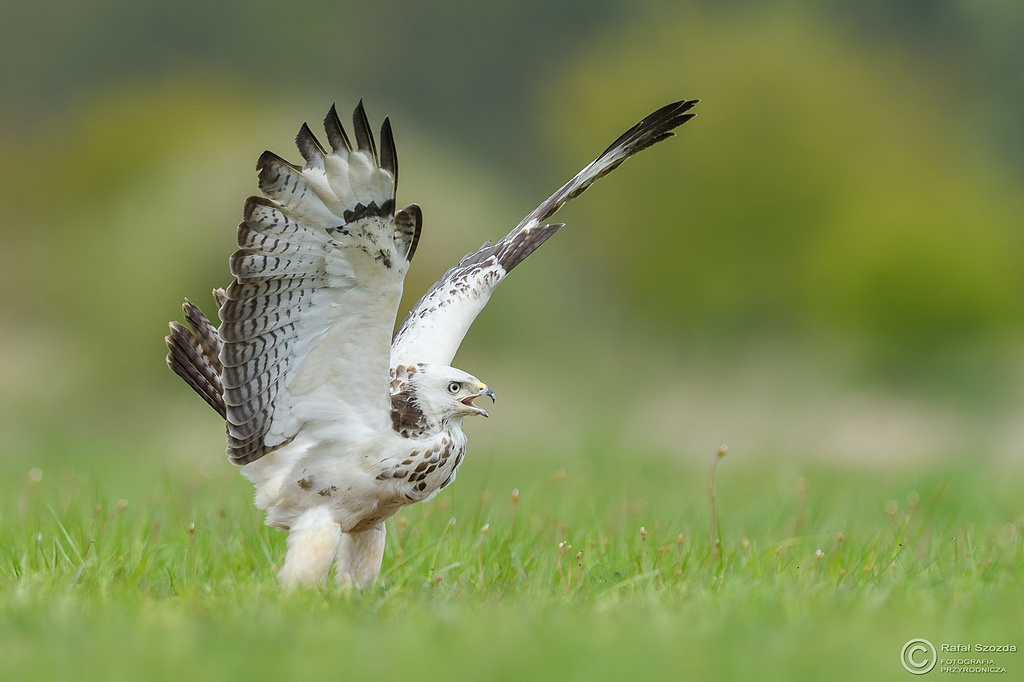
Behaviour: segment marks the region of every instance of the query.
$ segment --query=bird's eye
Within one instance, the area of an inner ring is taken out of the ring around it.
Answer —
[[[452,394],[457,394],[461,389],[461,384],[453,381],[448,384],[448,391]]]

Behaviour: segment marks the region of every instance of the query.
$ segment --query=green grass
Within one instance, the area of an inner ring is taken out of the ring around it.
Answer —
[[[126,453],[87,453],[69,449],[10,459],[0,467],[0,679],[150,680],[213,679],[296,679],[316,675],[337,679],[769,679],[908,679],[897,658],[904,641],[917,636],[940,642],[1012,643],[1024,649],[1024,627],[1017,608],[1024,586],[1024,504],[1019,493],[1024,476],[989,464],[944,464],[922,471],[879,472],[730,454],[717,462],[714,507],[708,495],[714,452],[698,463],[598,449],[573,455],[475,452],[460,473],[459,482],[431,503],[410,507],[391,521],[380,585],[361,594],[333,588],[285,594],[276,586],[275,569],[284,552],[284,534],[263,526],[248,485],[227,463],[205,459],[200,473]],[[1024,674],[1024,652],[993,655],[1012,677]]]

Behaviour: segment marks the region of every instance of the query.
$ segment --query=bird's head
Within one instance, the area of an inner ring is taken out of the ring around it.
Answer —
[[[483,396],[489,397],[494,402],[495,394],[487,385],[475,377],[461,370],[446,366],[428,365],[419,365],[416,373],[410,378],[415,402],[425,414],[438,420],[462,419],[467,416],[478,415],[488,417],[487,411],[474,404],[475,400]]]

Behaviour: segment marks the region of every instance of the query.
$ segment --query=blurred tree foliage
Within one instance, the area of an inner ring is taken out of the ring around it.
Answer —
[[[8,350],[0,369],[30,377],[21,390],[5,396],[22,408],[45,396],[44,400],[116,395],[123,406],[160,371],[167,314],[174,311],[181,296],[208,296],[209,285],[195,286],[216,269],[221,271],[232,246],[240,199],[252,190],[253,141],[268,124],[243,108],[244,93],[190,79],[147,89],[109,92],[76,109],[42,134],[5,140],[8,155],[21,161],[0,167],[4,201],[9,207],[4,227],[9,244],[0,256],[5,285],[2,297],[3,341]],[[95,404],[79,402],[73,412],[88,412]]]
[[[961,121],[980,130],[979,141],[1024,172],[1024,132],[1018,122],[1024,103],[1024,4],[1010,0],[904,0],[818,0],[802,3],[766,0],[591,0],[585,5],[534,0],[483,3],[470,0],[419,3],[406,0],[298,0],[285,4],[271,0],[182,0],[172,3],[141,3],[130,0],[50,0],[44,3],[9,2],[0,21],[0,89],[0,116],[25,124],[52,116],[96,87],[144,81],[183,71],[218,73],[250,87],[263,86],[262,96],[286,98],[299,93],[342,98],[364,96],[371,101],[414,108],[420,121],[445,141],[487,160],[504,158],[504,167],[523,171],[535,159],[518,141],[533,131],[536,86],[580,50],[615,52],[637,19],[656,13],[673,14],[679,6],[730,8],[735,16],[803,15],[807,29],[827,33],[841,24],[865,53],[884,44],[902,44],[924,72],[951,82],[964,102]]]
[[[866,51],[843,32],[790,11],[690,11],[657,12],[614,38],[617,47],[586,50],[545,89],[552,140],[568,140],[567,152],[577,159],[591,143],[635,113],[680,96],[702,96],[698,118],[681,131],[681,140],[630,163],[646,166],[644,172],[625,173],[572,208],[579,221],[605,225],[581,243],[601,262],[640,320],[660,319],[663,327],[713,339],[814,334],[821,340],[839,337],[862,346],[883,371],[924,360],[927,370],[965,344],[987,348],[1020,331],[1024,317],[1024,272],[1020,267],[1022,201],[1010,175],[994,169],[961,124],[962,104],[945,81],[919,68],[903,49],[889,44]]]
[[[4,9],[5,19],[0,22],[0,50],[12,56],[0,65],[0,84],[6,96],[0,102],[3,118],[29,123],[78,100],[99,85],[141,83],[183,72],[218,74],[250,89],[250,105],[315,95],[317,107],[324,97],[346,100],[361,97],[389,110],[407,108],[439,138],[485,160],[507,157],[526,164],[528,153],[514,142],[532,122],[532,92],[542,75],[550,72],[598,27],[627,20],[634,6],[620,0],[591,0],[584,11],[573,3],[523,0],[513,3],[458,0],[424,3],[401,0],[296,0],[287,4],[271,0],[182,0],[171,3],[140,3],[133,0],[54,0],[44,3],[21,2]]]

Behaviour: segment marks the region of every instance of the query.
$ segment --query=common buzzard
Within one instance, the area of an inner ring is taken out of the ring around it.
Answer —
[[[322,583],[335,562],[337,581],[362,587],[374,584],[382,564],[386,519],[404,506],[429,499],[453,481],[465,452],[464,417],[488,414],[474,402],[494,391],[474,376],[449,366],[470,325],[507,274],[563,225],[544,222],[564,204],[634,154],[666,138],[691,117],[695,99],[668,104],[637,123],[495,244],[488,243],[447,271],[416,304],[395,333],[394,328],[405,276],[420,237],[423,216],[417,204],[396,208],[398,161],[391,123],[384,119],[377,146],[361,101],[355,110],[350,138],[332,105],[324,123],[328,148],[303,124],[295,141],[305,164],[296,166],[267,150],[257,163],[260,196],[247,198],[229,269],[235,281],[214,293],[221,325],[216,328],[192,302],[184,302],[186,324],[170,323],[168,365],[227,421],[227,456],[256,487],[256,505],[267,511],[266,524],[289,531],[286,556],[279,577],[285,586]]]

